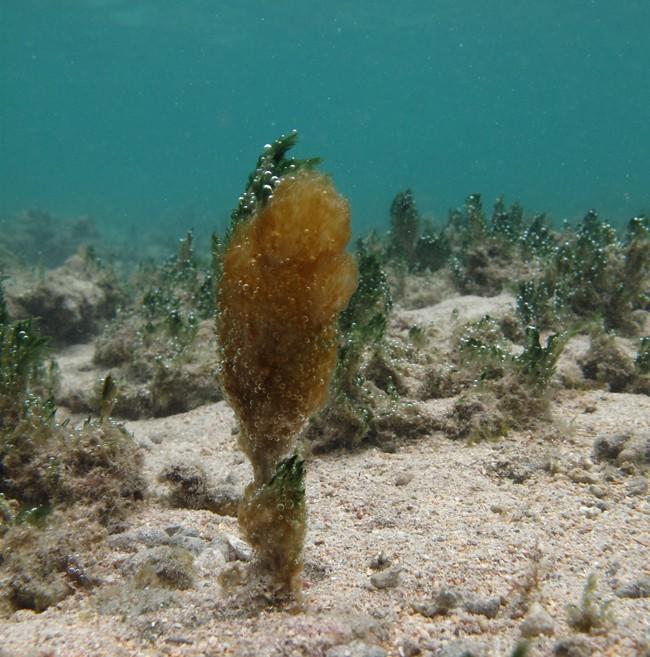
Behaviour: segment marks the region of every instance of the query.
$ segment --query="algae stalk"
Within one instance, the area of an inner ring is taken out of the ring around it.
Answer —
[[[241,198],[250,200],[248,213],[236,210],[219,268],[217,330],[219,338],[221,379],[224,390],[240,421],[239,445],[251,462],[255,478],[247,489],[239,511],[241,529],[254,548],[263,566],[284,589],[298,594],[305,515],[301,497],[304,473],[300,460],[291,456],[300,428],[326,401],[337,357],[338,337],[337,320],[357,286],[357,270],[353,258],[345,250],[350,234],[349,206],[326,176],[312,170],[313,161],[286,160],[284,154],[295,142],[295,132],[264,149],[275,157],[260,157],[257,170],[249,177],[249,187]],[[258,186],[267,192],[258,194]]]

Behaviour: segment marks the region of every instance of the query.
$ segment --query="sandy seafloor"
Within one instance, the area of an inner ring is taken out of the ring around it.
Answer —
[[[167,418],[127,422],[144,455],[150,495],[127,520],[120,540],[112,536],[83,559],[100,583],[89,591],[80,591],[44,612],[19,611],[0,621],[0,657],[152,656],[327,657],[434,656],[457,657],[467,654],[501,657],[510,654],[525,626],[525,609],[544,609],[544,634],[531,639],[530,657],[553,655],[629,657],[645,654],[650,644],[650,598],[619,597],[616,591],[650,576],[650,499],[641,474],[627,474],[593,460],[593,444],[598,435],[650,431],[650,398],[641,395],[613,394],[600,390],[559,390],[552,404],[554,424],[540,432],[513,433],[495,442],[468,445],[436,433],[415,441],[399,443],[394,454],[372,447],[353,452],[340,451],[309,459],[307,471],[308,530],[305,547],[304,605],[300,610],[272,607],[243,584],[225,588],[217,581],[221,572],[247,572],[247,548],[239,543],[236,518],[206,512],[170,508],[162,500],[165,490],[156,475],[171,462],[200,462],[213,480],[243,487],[251,476],[248,464],[235,446],[233,414],[224,401]],[[181,532],[193,540],[195,575],[193,587],[182,591],[134,590],[127,569],[138,554]],[[596,573],[598,599],[609,603],[610,624],[589,634],[578,632],[567,624],[567,604],[578,603],[589,574]],[[483,300],[457,298],[404,315],[422,325],[437,323],[455,306],[478,316],[509,301],[502,296]],[[417,611],[442,589],[457,591],[462,601],[445,615],[429,617]],[[76,349],[75,358],[61,358],[62,377],[76,377],[93,350]],[[425,402],[431,414],[442,417],[453,401],[444,399]],[[383,572],[371,567],[381,552],[388,562]],[[386,588],[378,588],[370,578],[382,572]],[[229,554],[215,547],[225,542],[234,547]]]

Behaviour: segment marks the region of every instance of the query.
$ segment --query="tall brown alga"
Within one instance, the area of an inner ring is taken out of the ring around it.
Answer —
[[[242,531],[255,550],[261,564],[283,590],[299,596],[305,524],[303,463],[294,452],[297,436],[307,419],[322,407],[326,400],[337,357],[338,338],[337,315],[345,308],[357,285],[357,269],[353,258],[345,251],[350,235],[350,215],[348,203],[336,191],[330,179],[312,169],[311,164],[285,159],[284,154],[295,141],[295,133],[267,147],[241,201],[221,260],[217,325],[220,346],[222,386],[240,421],[239,445],[252,463],[254,478],[246,489],[238,514]],[[238,214],[242,207],[249,211]]]

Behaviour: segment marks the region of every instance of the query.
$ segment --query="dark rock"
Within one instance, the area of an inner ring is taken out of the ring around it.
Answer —
[[[624,584],[623,584],[616,589],[615,593],[618,597],[625,598],[646,598],[650,597],[650,577],[646,576],[642,576],[635,580]]]
[[[430,599],[422,602],[414,603],[413,607],[415,611],[427,617],[432,618],[438,615],[445,615],[452,609],[458,606],[462,599],[461,595],[452,589],[442,588],[437,591]]]
[[[603,434],[597,437],[594,443],[593,450],[593,456],[596,461],[604,461],[615,462],[619,454],[630,437],[628,433],[622,433],[611,435]]]
[[[387,589],[396,587],[399,583],[401,569],[399,566],[395,566],[386,570],[384,570],[374,574],[370,577],[370,581],[373,586],[378,589]]]
[[[556,657],[590,657],[594,650],[594,644],[584,637],[569,637],[558,641],[554,646],[553,653]]]
[[[411,639],[407,638],[402,641],[400,648],[401,652],[399,653],[405,657],[416,657],[422,654],[422,651],[420,647],[417,642],[416,642]]]
[[[620,466],[627,462],[638,466],[643,466],[650,463],[650,433],[646,432],[638,433],[630,432],[611,435],[601,435],[595,440],[593,451],[594,459],[598,461],[607,461]]]
[[[390,560],[387,556],[383,550],[377,556],[372,559],[369,565],[374,570],[381,570],[385,568],[391,564]]]
[[[464,601],[464,609],[470,613],[483,615],[489,618],[495,618],[499,611],[501,605],[501,601],[499,597],[484,598],[474,597],[470,597]]]
[[[168,499],[174,507],[193,509],[205,509],[221,515],[236,516],[241,495],[241,491],[234,485],[226,483],[216,486],[209,483],[206,473],[199,464],[174,464],[165,468],[159,476],[159,481],[166,483],[172,488]]]

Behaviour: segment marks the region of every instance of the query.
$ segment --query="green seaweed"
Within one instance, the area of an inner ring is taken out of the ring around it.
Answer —
[[[362,370],[369,353],[375,354],[380,350],[385,337],[388,316],[392,307],[392,298],[380,257],[377,253],[369,251],[365,242],[359,239],[356,253],[359,272],[358,286],[347,307],[339,317],[340,345],[328,405],[312,420],[310,438],[317,440],[323,435],[332,436],[334,444],[355,445],[361,443],[368,433],[374,414],[372,401],[365,387],[366,381]],[[334,446],[326,438],[318,447],[322,449]]]
[[[644,336],[640,339],[638,351],[635,361],[635,367],[640,374],[650,374],[650,336]]]
[[[118,391],[114,378],[110,374],[105,377],[103,382],[100,397],[100,418],[102,422],[106,422],[110,416],[116,400]]]
[[[295,129],[286,135],[282,135],[270,144],[266,145],[258,158],[256,167],[249,175],[244,193],[240,196],[238,204],[231,216],[231,222],[225,242],[227,242],[231,233],[235,226],[249,217],[264,206],[272,195],[275,188],[282,177],[302,169],[315,167],[320,162],[320,158],[313,158],[301,160],[293,157],[286,157],[287,152],[298,143],[298,133]]]
[[[414,269],[416,262],[416,247],[419,233],[420,219],[411,190],[409,189],[397,194],[391,203],[390,212],[390,224],[391,228],[389,232],[386,257],[399,262],[409,270]]]
[[[0,273],[0,325],[9,323],[9,314],[4,293],[2,282],[3,278]]]
[[[600,601],[596,595],[597,583],[597,579],[595,574],[591,573],[588,578],[582,594],[581,599],[579,604],[571,604],[567,606],[567,623],[573,628],[581,632],[588,633],[593,629],[603,628],[613,624],[614,620],[610,608],[611,603]]]
[[[387,325],[387,319],[392,307],[392,299],[385,272],[383,270],[380,257],[369,250],[363,240],[358,240],[356,253],[359,272],[359,281],[358,286],[347,307],[341,314],[339,320],[339,327],[341,335],[341,345],[339,352],[334,387],[338,391],[343,390],[350,394],[354,389],[358,380],[358,370],[364,350],[369,346],[378,346],[384,338]]]
[[[524,209],[520,204],[516,203],[508,208],[505,203],[503,196],[500,196],[495,202],[491,219],[490,231],[493,236],[497,237],[509,242],[514,243],[521,238],[524,228]]]
[[[539,329],[533,326],[527,326],[525,335],[526,335],[523,352],[515,359],[526,382],[533,388],[544,389],[548,387],[556,368],[557,362],[571,334],[569,331],[548,336],[545,346],[541,345]]]

